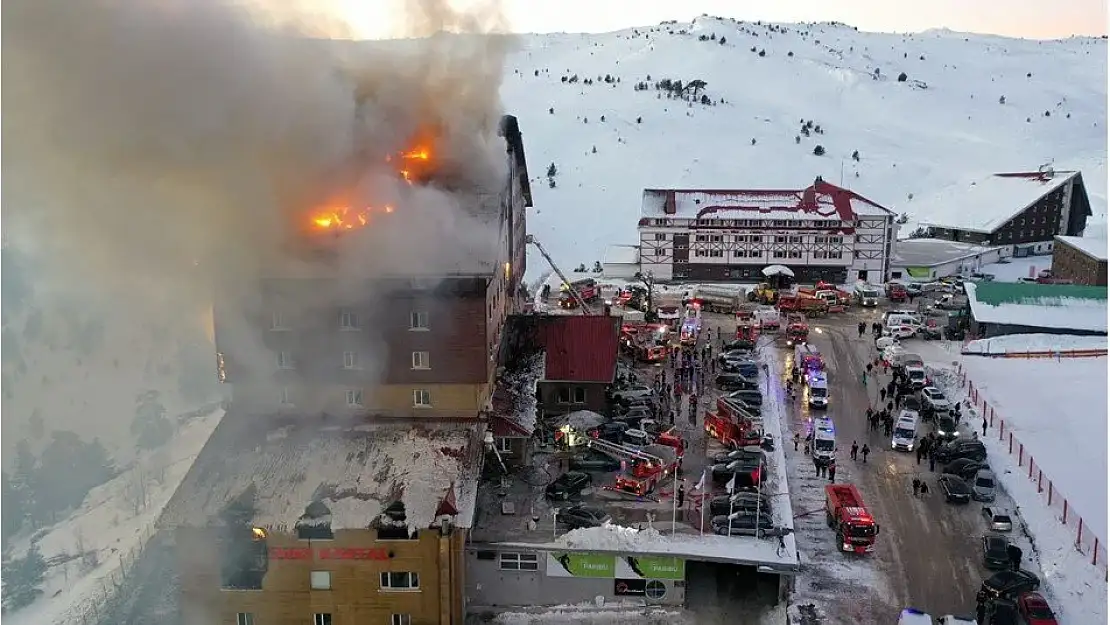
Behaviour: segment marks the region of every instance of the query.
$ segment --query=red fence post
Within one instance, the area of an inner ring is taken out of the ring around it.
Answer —
[[[1063,507],[1063,518],[1062,520],[1064,524],[1067,524],[1068,518],[1069,507],[1067,499],[1065,497]]]
[[[1049,480],[1048,497],[1048,504],[1051,508],[1053,501],[1053,496],[1054,492],[1052,480]]]
[[[1009,440],[1008,451],[1011,456],[1013,452],[1014,440],[1013,433],[1011,432],[1009,435]]]
[[[1044,478],[1043,470],[1038,469],[1038,484],[1037,489],[1039,493],[1043,492],[1043,476]],[[1048,502],[1051,507],[1051,495]]]

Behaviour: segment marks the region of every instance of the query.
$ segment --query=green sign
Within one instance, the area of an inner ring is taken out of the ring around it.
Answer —
[[[612,579],[616,577],[616,556],[608,554],[572,553],[548,553],[548,575],[562,577],[576,577]]]
[[[906,272],[910,277],[915,278],[928,278],[931,276],[931,272],[930,268],[926,267],[906,267]]]
[[[629,557],[625,558],[629,567],[637,576],[647,579],[681,580],[685,578],[684,560],[673,557],[645,557]]]

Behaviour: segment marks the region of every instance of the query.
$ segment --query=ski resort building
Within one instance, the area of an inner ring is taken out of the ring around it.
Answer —
[[[965,283],[971,319],[971,331],[976,338],[988,338],[1012,334],[1049,334],[1105,336],[1107,332],[1107,288],[1075,285],[983,282],[979,283]]]
[[[1106,239],[1100,239],[1065,236],[1056,236],[1052,264],[1053,277],[1070,280],[1075,284],[1093,286],[1107,286],[1107,262],[1108,244]]]
[[[723,281],[756,282],[762,278],[762,269],[770,265],[783,265],[791,269],[799,282],[827,281],[841,284],[862,280],[880,284],[888,274],[896,228],[892,211],[855,193],[818,179],[811,186],[798,190],[706,190],[644,189],[639,225],[641,269],[661,281]]]
[[[1080,236],[1084,232],[1087,219],[1092,213],[1087,192],[1080,171],[1057,171],[1044,167],[1034,172],[1000,173],[949,187],[932,196],[912,201],[912,212],[923,217],[921,224],[927,237],[990,246],[1006,245],[1013,247],[1013,256],[1051,253],[1055,235]]]

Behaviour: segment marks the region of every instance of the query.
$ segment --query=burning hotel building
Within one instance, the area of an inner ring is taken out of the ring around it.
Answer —
[[[498,124],[507,164],[497,189],[475,191],[458,184],[449,193],[467,208],[466,226],[447,224],[457,238],[406,239],[400,249],[387,236],[373,243],[412,260],[383,265],[362,263],[343,246],[367,241],[346,230],[372,230],[379,219],[403,227],[404,203],[374,211],[325,210],[306,216],[306,228],[288,265],[274,266],[253,285],[238,285],[251,293],[251,305],[243,310],[243,297],[233,292],[215,298],[214,323],[220,374],[233,390],[228,412],[163,512],[158,526],[171,531],[179,571],[181,612],[185,625],[295,623],[320,625],[462,623],[464,616],[464,546],[472,523],[486,435],[484,413],[490,406],[496,372],[504,357],[503,329],[509,316],[523,310],[527,208],[532,202],[521,135],[515,116],[504,116]],[[399,171],[419,194],[423,185],[452,184],[418,168],[436,156],[417,148]],[[330,257],[344,256],[344,266],[331,266]]]

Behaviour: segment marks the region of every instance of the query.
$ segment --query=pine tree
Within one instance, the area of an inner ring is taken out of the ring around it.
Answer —
[[[13,559],[4,563],[2,568],[4,582],[3,607],[5,612],[25,607],[35,601],[42,593],[40,588],[47,566],[37,544],[33,546],[23,558]]]
[[[161,402],[160,393],[155,390],[148,390],[138,395],[136,399],[136,413],[130,429],[135,439],[136,446],[142,449],[151,449],[168,442],[173,432],[173,427],[166,415],[166,411]]]

